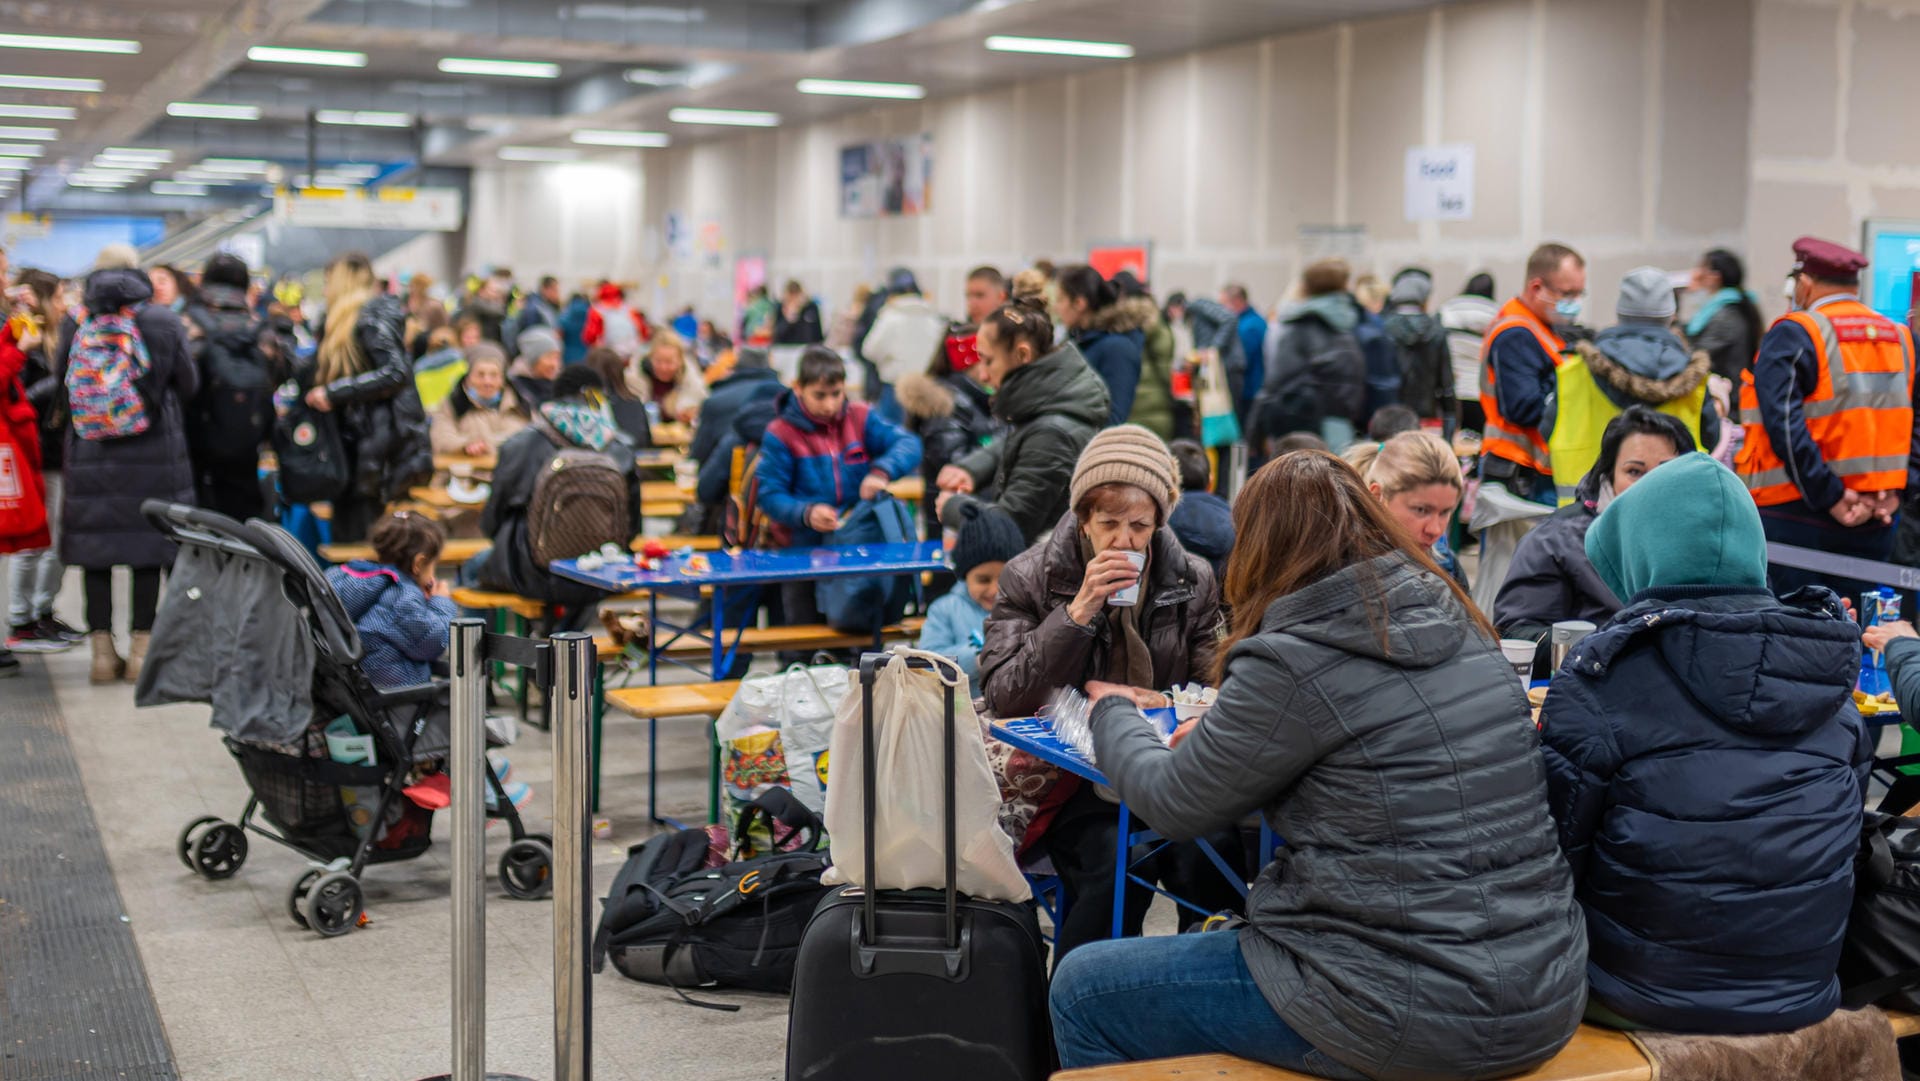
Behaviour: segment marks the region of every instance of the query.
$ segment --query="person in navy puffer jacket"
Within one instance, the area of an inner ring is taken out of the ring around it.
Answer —
[[[1778,1033],[1813,1025],[1838,1008],[1840,993],[1835,973],[1853,894],[1853,878],[1872,743],[1850,698],[1859,663],[1860,633],[1831,592],[1817,586],[1778,600],[1767,592],[1765,539],[1754,503],[1732,472],[1695,452],[1660,467],[1615,500],[1591,526],[1584,544],[1595,571],[1628,606],[1574,648],[1550,687],[1541,720],[1551,806],[1585,913],[1590,942],[1588,1019],[1618,1027],[1712,1034]]]
[[[446,651],[450,624],[458,612],[433,574],[445,539],[440,525],[416,513],[399,510],[376,523],[369,536],[378,561],[357,560],[328,569],[325,576],[354,623],[363,643],[362,669],[375,687],[385,689],[423,684],[432,680],[431,664]]]
[[[890,482],[916,473],[922,449],[919,439],[880,416],[868,403],[846,401],[844,361],[825,346],[810,346],[802,353],[794,386],[775,400],[775,418],[767,427],[756,462],[757,504],[772,522],[775,544],[786,547],[816,547],[841,526],[841,516],[860,502],[882,494]],[[813,600],[815,583],[809,581],[782,585],[786,619],[791,623],[817,622],[820,616]]]

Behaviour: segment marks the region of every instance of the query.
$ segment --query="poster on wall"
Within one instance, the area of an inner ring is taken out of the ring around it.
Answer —
[[[1405,171],[1405,219],[1410,222],[1433,221],[1464,221],[1472,218],[1474,198],[1474,146],[1470,144],[1451,144],[1438,146],[1410,147],[1407,152]]]
[[[1920,220],[1869,219],[1864,225],[1862,250],[1871,261],[1862,281],[1861,294],[1875,311],[1898,323],[1907,324],[1914,303],[1913,280],[1916,271],[1920,271]]]
[[[678,210],[669,210],[664,214],[662,231],[668,256],[677,261],[686,261],[692,259],[694,238],[691,228],[684,213]]]
[[[744,343],[765,344],[754,340],[763,337],[770,340],[772,330],[771,323],[771,308],[767,309],[766,327],[745,325],[751,296],[754,290],[765,285],[767,280],[767,262],[764,254],[740,255],[734,262],[733,298],[735,306],[736,319],[740,321],[741,339]]]
[[[929,214],[932,187],[933,135],[924,134],[849,146],[841,148],[841,217],[861,219]]]
[[[1360,262],[1368,250],[1368,231],[1366,225],[1301,225],[1298,229],[1299,256],[1303,265],[1324,259],[1341,258],[1353,263]]]
[[[1151,241],[1117,241],[1093,245],[1088,251],[1087,264],[1109,280],[1122,270],[1131,271],[1142,283],[1150,283]]]

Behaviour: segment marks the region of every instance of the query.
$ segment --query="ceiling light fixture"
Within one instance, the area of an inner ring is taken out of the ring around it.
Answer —
[[[260,159],[204,158],[198,164],[197,169],[214,172],[248,174],[265,173],[270,167],[270,162]]]
[[[1134,56],[1134,48],[1130,45],[1119,43],[997,35],[986,38],[985,47],[991,51],[1113,59],[1126,59]]]
[[[257,62],[359,68],[367,67],[369,57],[363,52],[257,46],[248,49],[247,56],[249,60]]]
[[[150,186],[150,190],[156,195],[190,196],[195,197],[207,196],[208,188],[204,185],[163,180],[153,182]]]
[[[669,118],[672,122],[691,125],[711,125],[761,127],[777,127],[781,121],[779,114],[771,112],[707,108],[681,107],[670,110]]]
[[[93,170],[104,170],[140,173],[153,171],[159,168],[162,163],[146,161],[130,161],[112,158],[96,157],[87,167]]]
[[[57,129],[45,127],[29,126],[14,126],[0,125],[0,139],[22,139],[44,141],[51,141],[60,137]]]
[[[496,153],[501,160],[528,162],[570,162],[578,160],[580,156],[580,151],[566,148],[522,146],[502,146]]]
[[[918,84],[823,79],[809,78],[800,80],[796,87],[799,92],[812,95],[838,96],[903,100],[918,100],[926,97],[926,88]]]
[[[399,112],[357,110],[323,109],[315,113],[316,123],[327,125],[403,128],[410,126],[414,120],[408,113]]]
[[[386,170],[380,165],[368,163],[341,163],[324,167],[323,172],[344,177],[354,177],[364,179],[371,179],[379,176]]]
[[[13,34],[0,34],[0,48],[52,51],[121,54],[137,54],[141,52],[142,46],[140,42],[126,39],[109,39]]]
[[[7,158],[0,158],[0,172],[22,172],[27,171],[40,163],[23,159]]]
[[[631,84],[650,86],[665,86],[682,85],[688,81],[687,76],[682,73],[645,68],[633,68],[624,72],[623,79]]]
[[[74,107],[18,104],[0,104],[0,117],[21,119],[62,120],[76,120],[78,111]]]
[[[550,62],[451,57],[438,60],[438,71],[451,74],[547,79],[557,78],[560,73],[559,64]]]
[[[263,112],[259,106],[234,104],[187,102],[170,102],[165,109],[169,116],[184,118],[249,121],[258,120]]]
[[[104,156],[128,159],[140,159],[163,162],[172,160],[174,154],[171,150],[160,148],[126,147],[107,147],[99,153]]]
[[[583,129],[572,133],[570,137],[572,142],[585,145],[636,148],[663,148],[670,145],[670,136],[659,132]]]
[[[11,74],[0,74],[0,86],[5,88],[98,93],[104,89],[104,81],[99,79]]]
[[[21,157],[40,157],[45,154],[46,148],[38,144],[18,143],[0,143],[0,156]]]

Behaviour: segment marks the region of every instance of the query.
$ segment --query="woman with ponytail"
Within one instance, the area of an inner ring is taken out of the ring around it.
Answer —
[[[359,541],[383,509],[433,472],[430,435],[401,336],[406,313],[398,299],[380,292],[369,258],[358,252],[339,255],[326,269],[324,292],[327,307],[318,334],[319,342],[307,381],[306,404],[320,412],[338,412],[341,435],[351,463],[349,487],[333,506],[332,533],[335,542]]]
[[[1738,384],[1742,371],[1751,365],[1765,327],[1753,294],[1744,287],[1744,268],[1740,259],[1727,249],[1715,249],[1706,253],[1692,274],[1692,288],[1704,296],[1704,301],[1686,325],[1686,336],[1694,350],[1706,352],[1710,356],[1711,371]]]
[[[1075,344],[1088,363],[1107,385],[1110,398],[1109,426],[1128,422],[1141,376],[1145,339],[1144,327],[1121,304],[1121,291],[1088,265],[1074,265],[1060,271],[1058,311]]]

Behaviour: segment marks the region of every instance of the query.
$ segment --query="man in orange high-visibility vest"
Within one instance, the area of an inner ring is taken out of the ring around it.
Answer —
[[[1739,405],[1746,438],[1734,466],[1757,502],[1768,541],[1872,560],[1888,560],[1894,541],[1894,523],[1914,460],[1914,350],[1911,332],[1864,305],[1856,294],[1865,256],[1836,244],[1805,236],[1794,245],[1796,259],[1791,278],[1793,311],[1776,322],[1763,338],[1753,367],[1743,374]],[[1824,584],[1849,596],[1866,584],[1777,565],[1771,571],[1775,591],[1784,594],[1805,585]]]
[[[1578,320],[1586,290],[1586,267],[1582,256],[1564,245],[1549,243],[1537,248],[1528,259],[1523,290],[1505,304],[1486,333],[1482,349],[1480,401],[1486,416],[1480,472],[1483,480],[1500,482],[1515,494],[1552,506],[1558,503],[1547,440],[1541,429],[1555,385],[1555,374],[1567,345],[1555,328],[1570,325]]]

